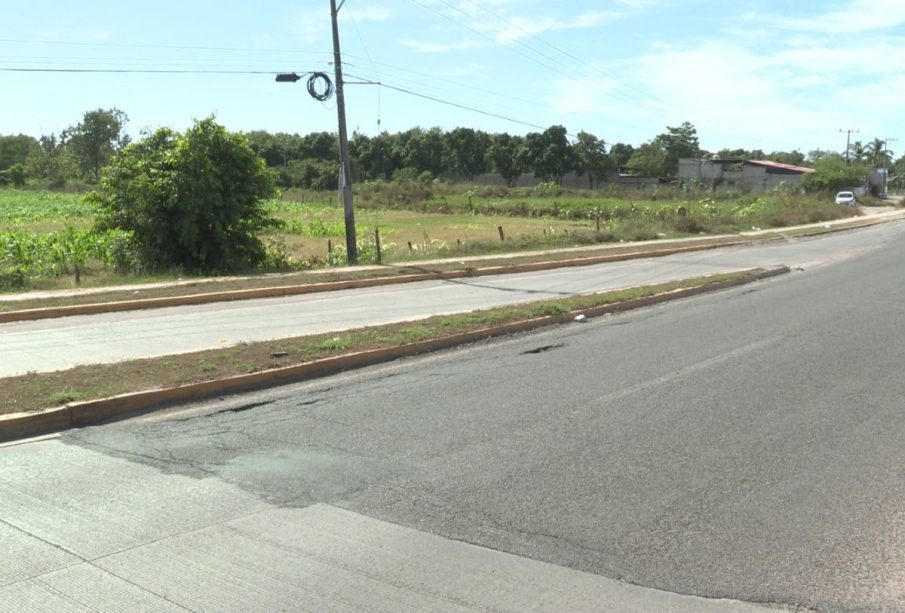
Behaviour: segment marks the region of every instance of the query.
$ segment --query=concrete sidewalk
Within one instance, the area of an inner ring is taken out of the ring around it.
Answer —
[[[62,613],[91,610],[156,611],[364,611],[372,612],[469,611],[588,611],[755,612],[769,609],[733,600],[713,600],[658,591],[421,532],[321,503],[302,508],[279,508],[218,479],[194,479],[52,440],[0,449],[0,542],[8,554],[0,572],[0,610]],[[41,474],[53,474],[64,487],[47,487]],[[85,498],[83,488],[95,494]],[[52,469],[41,462],[53,461]]]

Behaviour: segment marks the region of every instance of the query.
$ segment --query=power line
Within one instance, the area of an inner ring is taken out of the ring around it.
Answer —
[[[112,43],[102,42],[66,41],[31,40],[27,39],[10,39],[0,38],[0,43],[70,46],[78,46],[147,49],[196,50],[242,52],[282,53],[293,54],[324,55],[331,56],[329,52],[317,52],[294,49],[275,49],[205,46],[177,45],[145,44]]]
[[[366,81],[363,77],[359,77],[349,74],[350,77],[363,80],[364,84],[376,85],[388,89],[453,107],[465,110],[494,118],[529,127],[542,130],[548,129],[547,127],[487,111],[459,103],[439,98],[407,89],[377,81]]]
[[[580,62],[586,67],[603,75],[607,78],[623,86],[631,89],[662,104],[663,102],[647,91],[643,90],[632,84],[621,80],[616,77],[597,67],[590,64],[581,58],[550,43],[536,34],[527,31],[488,8],[479,4],[473,0],[465,0],[470,4],[512,27],[518,30],[557,52],[573,60]]]
[[[537,50],[520,40],[515,40],[516,44],[527,49],[538,56],[555,65],[550,65],[501,42],[497,39],[473,28],[417,0],[409,0],[413,3],[471,32],[492,43],[500,46],[547,69],[557,73],[570,79],[574,79],[576,75],[565,72],[563,68],[586,78],[601,85],[608,85],[591,75],[583,74],[573,67]],[[603,92],[604,95],[626,102],[627,101],[648,106],[662,112],[660,107],[652,104],[645,100],[624,92],[616,90]],[[473,17],[458,7],[445,0],[436,0],[439,2],[469,19],[473,19]],[[492,28],[498,33],[503,33],[497,28]]]
[[[104,74],[109,73],[124,74],[234,74],[257,75],[265,74],[272,75],[281,71],[275,70],[221,70],[199,69],[141,69],[127,68],[119,69],[79,68],[34,68],[12,67],[0,67],[0,71],[9,72],[40,73],[95,73]]]

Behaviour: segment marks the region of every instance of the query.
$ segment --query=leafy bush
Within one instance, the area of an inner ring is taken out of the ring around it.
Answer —
[[[105,172],[101,184],[102,192],[93,194],[91,199],[99,208],[97,227],[102,230],[119,229],[134,233],[142,265],[151,270],[178,268],[193,272],[232,271],[259,266],[266,258],[266,251],[257,234],[271,223],[263,200],[275,194],[273,180],[262,159],[254,154],[243,135],[230,133],[210,117],[197,122],[182,135],[163,127],[117,154]]]

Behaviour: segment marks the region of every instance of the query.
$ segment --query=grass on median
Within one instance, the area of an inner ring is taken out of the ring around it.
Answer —
[[[454,315],[436,316],[419,321],[375,326],[331,333],[244,344],[231,347],[148,359],[133,360],[112,364],[89,365],[48,373],[34,373],[0,379],[0,414],[35,411],[76,401],[101,398],[131,392],[171,387],[290,366],[350,353],[396,346],[479,330],[491,326],[577,311],[679,289],[704,286],[728,280],[753,278],[758,271],[745,271],[695,278],[673,282],[496,308]]]

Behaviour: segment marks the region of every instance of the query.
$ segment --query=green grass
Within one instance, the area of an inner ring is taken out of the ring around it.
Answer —
[[[718,194],[667,187],[617,195],[611,190],[564,190],[548,184],[528,189],[450,185],[443,183],[374,183],[356,185],[356,218],[360,264],[377,262],[376,231],[380,236],[382,263],[386,264],[609,243],[678,238],[821,222],[851,215],[851,209],[834,205],[831,198],[778,191],[764,194]],[[80,195],[36,190],[0,189],[0,291],[67,288],[80,284],[84,287],[134,282],[130,274],[119,274],[130,262],[121,239],[89,232],[96,211]],[[289,271],[345,264],[344,219],[334,193],[286,192],[281,199],[268,200],[267,206],[277,224],[261,236],[272,255],[268,271]],[[95,243],[90,257],[79,260],[80,249],[70,249],[72,244]],[[180,276],[175,272],[155,277],[164,280]]]

